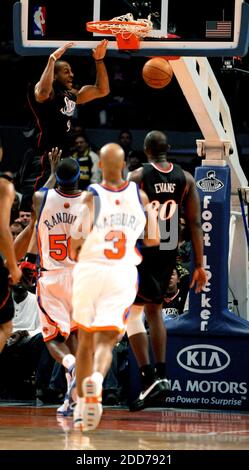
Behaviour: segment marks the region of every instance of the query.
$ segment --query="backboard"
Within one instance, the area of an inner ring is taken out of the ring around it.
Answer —
[[[198,3],[194,0],[155,0],[151,1],[137,0],[116,0],[112,2],[108,0],[70,0],[68,9],[62,6],[61,0],[21,0],[14,5],[13,15],[14,44],[16,52],[22,55],[46,54],[68,41],[74,41],[76,45],[70,50],[70,54],[87,54],[96,46],[100,39],[107,36],[96,33],[91,33],[86,30],[86,23],[90,21],[107,20],[129,13],[133,14],[135,20],[147,18],[150,13],[153,28],[147,37],[143,38],[135,55],[142,56],[175,55],[186,56],[225,56],[246,55],[248,47],[249,25],[249,4],[241,0],[216,0],[211,2],[207,0]],[[120,55],[115,36],[108,36],[109,43],[108,50],[108,55]],[[179,36],[173,39],[167,36],[169,32]]]

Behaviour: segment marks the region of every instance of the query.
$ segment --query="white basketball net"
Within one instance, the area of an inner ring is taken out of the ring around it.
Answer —
[[[153,24],[151,20],[151,15],[149,15],[147,19],[143,19],[135,20],[131,13],[127,13],[127,14],[116,17],[110,20],[110,22],[114,22],[112,24],[108,23],[103,23],[95,25],[99,31],[108,29],[113,32],[111,34],[126,33],[135,34],[136,36],[143,37],[149,32],[153,29]],[[132,22],[136,24],[128,24],[128,22]],[[124,23],[127,22],[127,24]]]

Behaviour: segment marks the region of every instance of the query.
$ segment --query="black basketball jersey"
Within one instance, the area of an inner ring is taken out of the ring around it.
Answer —
[[[154,201],[158,206],[158,220],[159,224],[161,241],[168,242],[163,248],[162,243],[160,246],[160,251],[173,251],[177,248],[178,238],[179,208],[181,207],[186,189],[186,178],[184,173],[180,166],[169,163],[169,167],[166,169],[155,163],[146,163],[143,167],[143,174],[141,187],[146,193],[150,202]],[[152,252],[150,248],[145,248],[146,252],[148,251]],[[158,247],[155,247],[155,251],[157,251]]]
[[[147,163],[143,165],[142,188],[146,193],[150,201],[156,200],[162,205],[168,200],[174,200],[178,206],[181,206],[184,194],[186,190],[186,178],[184,173],[180,166],[170,163],[169,164],[169,168],[167,169],[162,168],[159,164],[153,163]]]
[[[37,147],[39,154],[43,154],[46,151],[50,151],[52,147],[57,147],[63,150],[63,155],[64,157],[68,156],[70,132],[72,116],[73,116],[76,104],[76,96],[71,92],[66,89],[59,83],[55,81],[53,86],[54,92],[54,98],[39,104],[35,99],[34,92],[34,88],[30,87],[28,93],[28,101],[32,112],[35,118],[38,129]]]

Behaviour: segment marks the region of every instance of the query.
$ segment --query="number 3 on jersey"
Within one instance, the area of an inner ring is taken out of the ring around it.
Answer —
[[[67,240],[66,235],[66,234],[56,234],[52,235],[49,235],[49,253],[51,258],[57,261],[61,261],[65,260],[66,257],[69,256],[70,244],[71,238],[70,236]]]
[[[104,255],[109,259],[120,259],[124,257],[126,250],[126,238],[125,234],[121,231],[114,231],[114,230],[109,232],[108,233],[105,238],[105,241],[110,241],[114,244],[113,245],[112,249],[105,249],[104,251]]]

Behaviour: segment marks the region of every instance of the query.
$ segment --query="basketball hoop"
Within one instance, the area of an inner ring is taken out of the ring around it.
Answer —
[[[133,16],[130,12],[128,14],[113,18],[113,19],[105,21],[92,21],[86,23],[86,27],[87,31],[100,33],[112,35],[116,36],[117,43],[120,50],[129,49],[139,49],[140,43],[140,38],[145,37],[153,28],[153,24],[150,19],[150,15],[145,19],[134,20]]]

